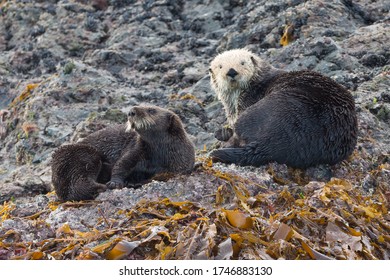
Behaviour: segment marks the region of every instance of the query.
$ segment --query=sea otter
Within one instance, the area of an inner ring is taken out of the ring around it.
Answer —
[[[211,63],[210,71],[211,85],[224,107],[228,122],[230,127],[222,129],[216,133],[217,139],[229,142],[224,148],[212,151],[211,156],[214,161],[244,165],[259,166],[273,161],[286,164],[292,167],[305,168],[321,164],[335,164],[345,159],[352,154],[357,142],[357,121],[354,100],[351,94],[343,87],[328,77],[312,71],[296,71],[288,72],[275,68],[248,50],[242,49],[235,49],[219,54]]]
[[[90,199],[107,188],[118,188],[141,183],[158,173],[182,173],[189,172],[193,169],[195,160],[195,149],[186,132],[179,117],[171,111],[155,106],[134,106],[129,112],[127,125],[115,125],[93,133],[78,143],[64,146],[54,153],[52,163],[52,181],[58,196],[62,200],[77,200]]]
[[[81,144],[67,144],[69,145],[64,145],[57,149],[53,155],[52,162],[52,180],[57,196],[62,200],[68,200],[93,199],[97,194],[106,190],[106,185],[101,183],[103,181],[98,179],[99,175],[103,173],[103,163],[99,152],[94,148],[90,146]]]

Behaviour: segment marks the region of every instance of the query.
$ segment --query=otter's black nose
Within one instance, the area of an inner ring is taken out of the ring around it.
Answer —
[[[134,108],[130,109],[130,110],[128,114],[128,116],[134,117],[136,114],[135,108]]]
[[[228,76],[232,78],[235,78],[233,77],[237,76],[238,72],[232,68],[231,67],[227,73],[227,77]]]

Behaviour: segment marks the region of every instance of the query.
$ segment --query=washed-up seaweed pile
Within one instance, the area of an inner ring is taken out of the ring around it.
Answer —
[[[0,0],[0,259],[323,259],[389,259],[390,149],[390,34],[389,1],[347,0],[321,1],[278,0],[236,1],[209,0],[205,1],[83,0]],[[207,71],[210,61],[223,50],[246,47],[276,67],[287,71],[309,69],[330,77],[350,90],[355,100],[358,119],[358,141],[354,154],[348,159],[334,166],[321,165],[305,170],[296,170],[274,163],[255,168],[211,163],[204,155],[217,145],[214,133],[226,123],[225,113],[211,88]],[[100,194],[95,201],[67,202],[59,203],[51,185],[51,155],[61,145],[74,142],[99,129],[115,123],[124,123],[129,107],[147,102],[169,109],[178,114],[197,149],[199,168],[187,176],[176,176],[147,184],[138,189],[109,190]]]
[[[105,214],[100,201],[88,201],[57,203],[53,193],[47,194],[48,202],[39,212],[26,217],[14,217],[15,204],[7,201],[0,209],[1,220],[18,219],[28,220],[31,235],[47,234],[47,238],[24,242],[17,230],[10,229],[0,235],[0,258],[15,259],[390,259],[390,216],[388,212],[390,195],[389,190],[378,188],[374,194],[365,194],[346,180],[332,178],[328,183],[310,182],[303,186],[287,187],[290,183],[281,178],[273,178],[280,186],[271,190],[260,185],[254,180],[249,179],[214,168],[209,160],[203,158],[203,166],[196,171],[196,176],[211,176],[210,184],[215,184],[217,190],[210,195],[213,201],[212,207],[207,209],[195,202],[187,201],[173,201],[167,198],[153,201],[142,199],[133,207],[128,209],[120,209],[111,215]],[[49,214],[59,208],[66,209],[83,209],[96,208],[100,215],[94,226],[85,231],[73,229],[67,222],[55,229],[45,222]],[[378,167],[375,173],[389,172],[390,166],[386,163]],[[248,188],[257,189],[257,195],[252,195]],[[268,171],[271,176],[275,176],[271,166]],[[297,181],[299,174],[294,176]]]

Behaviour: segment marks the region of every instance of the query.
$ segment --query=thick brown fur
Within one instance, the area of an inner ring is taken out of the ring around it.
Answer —
[[[193,168],[195,160],[195,151],[193,143],[190,141],[179,117],[170,111],[157,106],[134,106],[129,113],[129,119],[127,125],[115,125],[93,133],[80,142],[69,148],[74,150],[77,145],[92,147],[97,152],[92,156],[99,158],[101,163],[94,159],[95,166],[91,167],[97,175],[94,183],[106,183],[107,188],[117,188],[140,184],[160,173],[181,173],[190,172]],[[69,189],[78,188],[81,184],[73,185],[67,179],[63,182],[56,182],[55,186],[57,193],[70,193]],[[59,165],[58,161],[65,162],[61,165],[69,165],[81,156],[72,151],[72,155],[68,157],[53,157],[53,166]],[[84,195],[76,196],[67,196],[61,195],[63,200],[75,199],[74,200],[88,199],[97,193],[85,195],[94,188],[88,187],[85,191],[79,192]],[[82,168],[74,168],[69,172],[80,173],[72,176],[91,178],[90,174],[85,172]],[[53,178],[61,178],[63,174],[56,174],[61,171],[53,169]],[[63,150],[67,150],[66,145]]]
[[[246,50],[232,50],[218,56],[211,64],[211,83],[218,96],[224,105],[228,120],[232,128],[230,133],[219,133],[223,141],[229,140],[227,148],[216,150],[210,154],[215,161],[258,166],[273,161],[286,164],[293,167],[304,168],[321,164],[334,164],[343,160],[353,153],[357,140],[357,123],[354,100],[352,96],[346,89],[329,78],[311,71],[302,71],[284,72],[273,67],[252,53]]]
[[[70,145],[65,145],[56,150],[52,158],[52,180],[56,193],[60,200],[94,199],[98,193],[106,190],[106,185],[97,182],[100,173],[101,173],[103,164],[100,155],[96,149],[90,146],[79,144],[68,144]]]

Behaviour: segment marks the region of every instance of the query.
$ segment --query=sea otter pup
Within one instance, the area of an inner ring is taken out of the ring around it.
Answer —
[[[53,155],[52,168],[52,181],[58,196],[62,200],[77,200],[90,199],[107,188],[118,188],[143,182],[156,174],[163,173],[181,173],[190,172],[193,168],[195,160],[195,151],[193,143],[190,141],[179,117],[171,111],[155,106],[135,106],[130,110],[127,124],[109,127],[93,133],[77,144],[67,145],[59,148]]]
[[[305,168],[321,164],[335,164],[348,157],[354,150],[357,140],[357,121],[353,97],[346,89],[329,78],[313,71],[300,71],[286,72],[275,68],[246,49],[236,49],[219,54],[211,63],[210,71],[211,85],[224,107],[230,128],[224,128],[216,133],[216,137],[223,141],[229,141],[225,148],[216,150],[211,153],[213,160],[228,163],[258,166],[274,161],[298,168]]]
[[[78,144],[68,144],[57,149],[53,155],[52,166],[52,182],[55,188],[58,197],[63,200],[93,199],[97,194],[106,190],[105,184],[97,183],[99,182],[98,177],[102,170],[103,163],[99,152],[94,148],[86,145]]]

